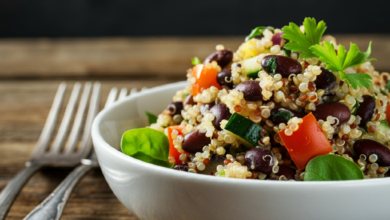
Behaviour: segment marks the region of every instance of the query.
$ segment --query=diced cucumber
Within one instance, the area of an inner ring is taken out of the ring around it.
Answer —
[[[248,76],[249,77],[253,78],[257,78],[258,76],[258,72],[263,69],[262,68],[261,64],[257,62],[257,60],[259,56],[256,56],[251,58],[243,60],[240,62],[242,71],[242,73]]]
[[[241,141],[243,145],[250,148],[254,148],[257,144],[258,146],[258,142],[262,137],[260,132],[264,129],[263,128],[252,121],[236,113],[234,113],[230,118],[224,129],[228,131]],[[267,132],[264,136],[268,136]]]
[[[379,126],[381,132],[388,132],[386,131],[390,130],[390,126],[388,125],[387,121],[382,121]]]

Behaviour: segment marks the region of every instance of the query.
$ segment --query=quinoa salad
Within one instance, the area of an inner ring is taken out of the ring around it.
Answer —
[[[289,181],[325,181],[382,178],[387,177],[390,164],[390,136],[389,73],[378,73],[372,64],[375,59],[369,57],[371,52],[371,42],[367,42],[367,51],[362,53],[356,44],[351,43],[347,51],[333,36],[323,34],[327,28],[324,21],[317,22],[314,18],[306,18],[301,26],[292,22],[281,28],[260,26],[253,29],[236,51],[231,50],[222,45],[217,45],[214,52],[202,61],[195,56],[192,60],[193,67],[187,70],[187,85],[183,90],[177,91],[168,107],[158,116],[146,112],[150,122],[150,127],[130,130],[123,134],[121,146],[123,152],[128,155],[147,162],[181,171],[231,178]]]

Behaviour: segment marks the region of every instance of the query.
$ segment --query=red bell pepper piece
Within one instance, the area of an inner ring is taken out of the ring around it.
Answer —
[[[299,126],[298,130],[294,131],[291,136],[287,136],[283,130],[278,132],[278,133],[282,140],[291,157],[298,169],[304,169],[309,161],[313,158],[320,155],[328,154],[333,150],[327,138],[312,113],[310,113],[303,118],[303,122]]]
[[[195,66],[194,66],[192,70],[192,77],[196,79],[196,82],[192,84],[192,95],[195,96],[199,93],[201,93],[204,89],[208,89],[212,86],[218,87],[216,88],[221,89],[223,88],[217,83],[217,76],[218,72],[214,69],[210,68],[209,69],[204,66],[206,65],[200,64]]]
[[[179,158],[181,154],[174,146],[172,137],[171,136],[172,133],[175,129],[179,131],[179,134],[177,135],[183,135],[182,130],[186,127],[182,125],[174,125],[176,126],[171,126],[167,127],[167,131],[169,142],[170,147],[169,150],[169,156],[171,156],[175,158],[175,165],[181,165],[182,163],[180,159]],[[183,153],[190,154],[186,152],[185,152]]]

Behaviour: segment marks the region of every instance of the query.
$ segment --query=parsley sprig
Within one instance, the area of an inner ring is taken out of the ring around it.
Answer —
[[[346,81],[355,89],[358,87],[364,87],[368,88],[372,85],[371,78],[368,74],[362,73],[354,73],[346,74],[344,71],[348,68],[357,66],[367,62],[377,60],[375,59],[368,59],[371,53],[371,41],[366,52],[361,52],[356,44],[351,43],[350,50],[346,51],[343,45],[339,45],[337,55],[333,44],[328,42],[324,41],[322,46],[320,43],[321,38],[326,29],[325,22],[321,21],[317,24],[315,18],[305,18],[303,25],[305,29],[305,35],[296,24],[291,22],[288,26],[283,27],[283,33],[282,37],[290,41],[283,47],[294,52],[301,52],[298,58],[305,58],[318,57],[320,61],[327,63],[327,69],[339,72],[341,80]]]
[[[294,23],[290,21],[289,26],[283,27],[283,33],[282,37],[290,41],[283,47],[294,52],[303,52],[298,56],[301,58],[309,58],[317,56],[309,48],[314,45],[319,44],[322,36],[326,29],[325,22],[321,21],[317,24],[315,18],[305,18],[303,24],[305,28],[305,34],[303,34],[299,27]]]
[[[327,63],[327,69],[339,72],[341,80],[347,80],[350,85],[355,89],[358,87],[364,87],[368,88],[372,85],[371,78],[368,74],[362,73],[353,73],[349,74],[343,73],[345,69],[359,65],[369,61],[373,61],[377,59],[368,59],[371,52],[371,41],[366,52],[361,52],[356,44],[350,43],[350,50],[347,52],[344,47],[345,46],[339,45],[337,54],[332,43],[324,41],[323,46],[318,44],[310,47],[310,50],[318,57],[320,61]]]

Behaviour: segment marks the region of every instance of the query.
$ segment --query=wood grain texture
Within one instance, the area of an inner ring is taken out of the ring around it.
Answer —
[[[243,41],[244,36],[236,37],[200,37],[194,38],[188,37],[184,38],[176,37],[152,38],[122,38],[66,39],[0,39],[0,78],[46,77],[91,76],[166,76],[181,77],[190,66],[191,57],[197,56],[202,60],[214,50],[217,44],[222,44],[235,51]],[[387,58],[390,53],[390,35],[379,35],[339,34],[334,35],[340,43],[348,48],[351,41],[357,44],[364,52],[368,45],[369,41],[373,41],[372,48],[372,57],[378,58],[374,65],[378,71],[390,71],[390,62],[387,62]]]
[[[23,167],[34,147],[43,127],[48,114],[56,91],[61,81],[44,81],[39,80],[35,81],[0,81],[0,191],[4,188],[8,181]],[[117,199],[110,189],[99,169],[95,169],[88,174],[79,182],[71,196],[61,219],[68,220],[106,219],[111,220],[117,219],[132,220],[137,218],[128,211]],[[12,207],[6,219],[11,220],[21,219],[27,215],[35,206],[45,199],[66,176],[72,169],[45,168],[33,176],[20,193]],[[125,87],[129,89],[133,88],[152,87],[171,82],[172,80],[123,80],[119,81],[102,81],[102,95],[101,106],[102,108],[110,89],[115,86],[119,88]],[[68,87],[66,97],[69,97],[71,89]],[[71,88],[75,81],[67,81]]]

